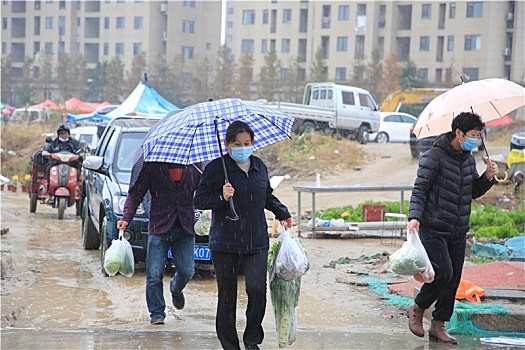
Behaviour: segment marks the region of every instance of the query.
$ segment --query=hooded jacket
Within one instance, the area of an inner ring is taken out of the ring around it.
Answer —
[[[264,209],[271,210],[280,221],[291,217],[288,209],[272,194],[273,190],[270,186],[267,169],[262,160],[255,156],[250,157],[251,163],[248,173],[244,172],[228,154],[223,157],[230,182],[235,190],[233,198],[236,211],[241,219],[234,221],[229,220],[225,216],[232,216],[229,203],[222,199],[222,189],[225,182],[225,177],[221,157],[209,162],[204,171],[201,180],[196,190],[194,201],[195,207],[203,210],[212,209],[212,220],[209,235],[209,248],[213,251],[236,253],[256,253],[269,249],[268,227]]]
[[[408,220],[417,219],[422,226],[428,227],[435,232],[442,233],[456,232],[460,234],[466,234],[470,227],[471,202],[484,194],[493,186],[494,182],[486,178],[485,174],[479,177],[474,157],[470,151],[459,151],[452,146],[451,141],[454,135],[451,131],[439,136],[434,143],[432,148],[425,152],[419,162],[419,166],[410,201]]]

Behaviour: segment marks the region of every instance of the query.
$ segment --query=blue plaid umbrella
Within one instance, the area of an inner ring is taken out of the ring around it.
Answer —
[[[220,100],[201,103],[188,107],[181,111],[169,113],[146,138],[143,144],[144,162],[164,162],[182,164],[191,164],[204,161],[208,161],[220,157],[224,154],[221,144],[225,137],[227,127],[232,122],[240,120],[249,125],[255,133],[254,150],[291,138],[291,131],[294,119],[275,108],[256,102],[228,98]],[[230,220],[239,220],[233,204],[233,199],[230,197],[230,206],[233,216]],[[223,165],[226,181],[229,182],[224,160]]]

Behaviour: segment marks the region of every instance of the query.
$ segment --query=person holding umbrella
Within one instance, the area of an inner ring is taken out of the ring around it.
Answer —
[[[193,164],[185,166],[163,162],[143,162],[142,159],[136,163],[132,172],[132,182],[125,202],[122,219],[116,223],[119,230],[124,230],[132,220],[139,205],[148,191],[151,196],[151,205],[148,226],[148,240],[146,256],[146,300],[150,316],[150,324],[155,325],[164,324],[165,314],[165,301],[163,293],[163,280],[168,251],[170,247],[176,268],[176,272],[170,282],[170,289],[172,297],[172,303],[177,310],[183,309],[185,305],[183,290],[194,274],[195,214],[193,203],[194,192],[201,176],[200,164]]]
[[[259,349],[258,344],[262,343],[264,336],[262,324],[266,307],[266,277],[269,243],[267,224],[264,209],[272,211],[285,228],[291,228],[293,221],[288,209],[272,194],[266,166],[261,159],[252,155],[255,137],[254,132],[250,126],[242,121],[238,120],[231,123],[227,128],[224,144],[229,153],[212,161],[206,167],[196,191],[194,201],[195,207],[203,210],[212,209],[212,221],[209,234],[209,246],[216,275],[218,290],[218,304],[216,318],[216,330],[219,341],[224,349],[240,349],[236,326],[237,283],[240,262],[244,270],[248,303],[246,314],[247,319],[243,339],[245,349]],[[233,214],[229,202],[234,196],[237,213]]]
[[[422,321],[424,311],[436,302],[429,331],[429,340],[456,344],[457,340],[446,332],[444,323],[450,320],[453,312],[456,292],[461,279],[465,255],[466,235],[470,227],[469,221],[472,200],[485,194],[496,182],[494,178],[498,173],[498,166],[488,160],[486,170],[480,177],[477,171],[475,159],[471,152],[485,126],[479,115],[464,111],[452,120],[451,131],[440,135],[431,149],[424,153],[419,162],[419,166],[410,201],[408,231],[410,235],[412,230],[419,231],[419,237],[426,250],[435,272],[435,277],[432,283],[425,283],[407,311],[410,332],[419,337],[425,336]]]

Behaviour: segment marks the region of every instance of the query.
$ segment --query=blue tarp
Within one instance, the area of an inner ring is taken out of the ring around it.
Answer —
[[[110,120],[115,117],[135,114],[138,115],[145,115],[164,116],[168,113],[175,110],[179,110],[179,108],[164,98],[151,87],[147,84],[140,82],[134,90],[128,97],[119,107],[105,115],[101,115],[95,112],[96,113],[85,115],[77,115],[67,114],[66,122],[74,122],[83,121],[100,122]]]
[[[498,244],[494,243],[484,244],[477,243],[473,244],[471,248],[474,255],[480,256],[498,258],[504,260],[525,260],[525,236],[519,236],[508,239],[504,244]]]

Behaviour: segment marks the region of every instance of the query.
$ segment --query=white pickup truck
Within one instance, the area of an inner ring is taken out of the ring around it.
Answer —
[[[312,132],[316,130],[320,130],[327,134],[339,133],[342,137],[352,137],[364,144],[368,143],[368,133],[378,131],[380,122],[378,107],[370,93],[366,90],[360,88],[332,83],[308,83],[305,88],[302,104],[282,102],[267,102],[273,106],[295,118],[294,131],[298,133]]]

